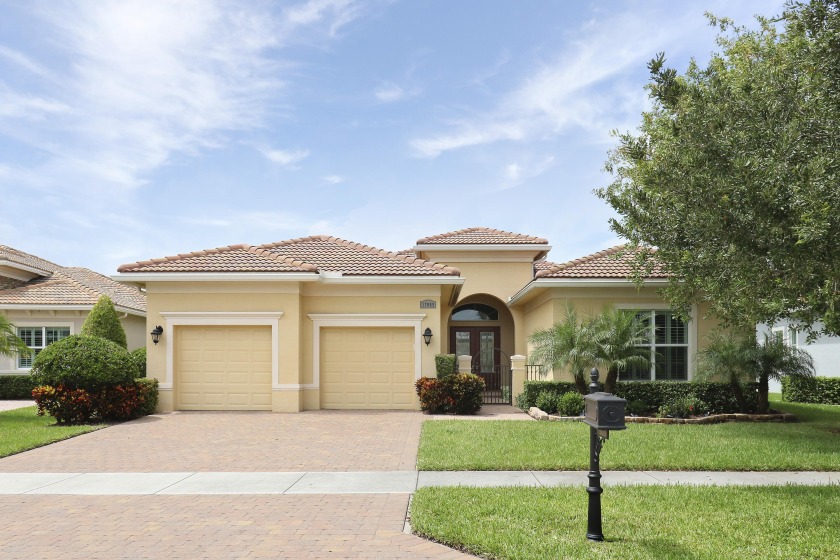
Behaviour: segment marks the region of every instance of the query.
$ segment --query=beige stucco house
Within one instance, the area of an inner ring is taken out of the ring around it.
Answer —
[[[0,374],[20,375],[29,373],[34,355],[50,343],[80,332],[83,323],[93,306],[103,294],[109,296],[114,304],[126,333],[129,351],[144,346],[146,342],[146,296],[136,288],[116,282],[110,278],[85,268],[65,267],[5,245],[0,245],[0,310],[16,328],[17,333],[33,351],[33,355],[0,356]]]
[[[520,389],[530,333],[563,318],[568,301],[583,313],[600,311],[605,303],[650,313],[655,351],[665,357],[649,371],[633,373],[635,378],[691,380],[692,357],[711,323],[702,318],[702,310],[695,310],[696,320],[684,323],[671,315],[656,290],[667,279],[655,271],[640,290],[628,280],[629,260],[615,260],[618,247],[559,265],[544,260],[550,248],[546,239],[486,228],[471,228],[420,239],[410,251],[390,252],[328,236],[315,236],[257,246],[237,245],[122,265],[114,280],[145,289],[148,308],[146,333],[159,326],[163,329],[158,345],[148,344],[148,374],[160,379],[160,410],[257,410],[296,411],[318,409],[418,409],[413,382],[421,376],[435,376],[435,354],[450,353],[461,355],[461,368],[468,367],[486,378],[490,390],[508,399]],[[513,383],[494,376],[513,365]]]

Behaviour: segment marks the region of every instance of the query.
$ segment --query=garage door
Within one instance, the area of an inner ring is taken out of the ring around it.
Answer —
[[[322,408],[332,409],[414,409],[416,397],[414,393],[414,328],[369,328],[353,327],[325,328],[321,329],[320,387]]]
[[[271,410],[271,363],[272,351],[270,327],[233,326],[227,327],[176,327],[174,353],[179,410]]]

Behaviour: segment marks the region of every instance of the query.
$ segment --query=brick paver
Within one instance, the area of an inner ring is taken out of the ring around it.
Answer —
[[[234,471],[270,472],[279,471],[361,471],[412,470],[416,467],[417,449],[423,416],[420,412],[402,411],[318,411],[293,414],[250,412],[183,412],[150,416],[16,455],[0,459],[0,472],[145,472]]]
[[[446,547],[403,532],[408,494],[321,495],[129,496],[46,496],[30,495],[0,496],[0,555],[1,559],[58,558],[199,558],[218,559],[245,558],[380,558],[449,559],[470,557]],[[296,414],[192,412],[156,415],[119,425],[0,460],[0,472],[366,471],[414,470],[423,415],[416,412],[378,411],[320,411]]]
[[[272,496],[126,496],[101,497],[59,496],[0,496],[0,518],[4,522],[0,535],[0,556],[4,559],[60,559],[177,558],[199,559],[264,558],[304,559],[312,558],[352,559],[446,559],[473,558],[448,548],[402,532],[409,496],[396,494],[362,495]]]

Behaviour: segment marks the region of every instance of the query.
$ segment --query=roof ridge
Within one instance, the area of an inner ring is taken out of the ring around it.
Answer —
[[[120,265],[117,269],[118,272],[125,272],[135,268],[152,265],[164,262],[172,262],[193,257],[197,257],[226,252],[234,250],[245,250],[250,252],[252,246],[247,244],[236,244],[231,245],[185,253],[140,261]]]
[[[400,254],[395,252],[333,236],[321,235],[310,236],[261,245],[257,247],[259,249],[271,247],[273,248],[293,245],[299,243],[316,240],[328,242],[369,254],[399,260],[404,262],[422,266],[429,269],[441,271],[453,275],[460,275],[460,270],[454,267],[447,266],[415,257]]]
[[[274,261],[291,266],[313,272],[318,272],[319,268],[315,265],[289,256],[282,256],[260,246],[252,246],[248,248],[248,252],[258,256],[267,258]]]
[[[6,245],[0,244],[0,259],[5,254],[8,259],[8,254],[3,252],[3,249],[10,251],[10,252],[22,255],[52,266],[58,269],[63,267],[58,264],[30,253]],[[9,259],[26,266],[33,266],[36,268],[41,268],[31,263],[23,262],[19,260]],[[54,272],[54,270],[47,270],[50,272]]]
[[[416,245],[427,244],[437,240],[448,238],[463,234],[478,232],[505,236],[509,236],[524,240],[529,240],[535,243],[542,244],[547,244],[548,240],[544,238],[500,229],[483,227],[470,227],[425,237],[417,240]]]
[[[106,295],[111,296],[108,294],[104,294],[96,290],[80,280],[74,276],[70,274],[65,273],[65,269],[71,267],[62,267],[62,270],[57,271],[54,275],[58,274],[62,277],[66,279],[71,283],[79,287],[90,295],[94,297],[98,300],[102,295]],[[80,266],[75,268],[81,268]]]
[[[551,275],[566,269],[594,260],[594,259],[615,254],[627,247],[627,244],[621,244],[581,257],[562,263],[556,264],[550,268],[538,271],[535,275],[535,278],[539,278]]]

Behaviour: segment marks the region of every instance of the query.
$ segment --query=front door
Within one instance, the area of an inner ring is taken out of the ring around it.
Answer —
[[[498,385],[496,374],[500,360],[500,327],[483,327],[450,327],[450,350],[457,355],[469,355],[473,357],[473,372],[485,379],[488,389],[493,385]]]

